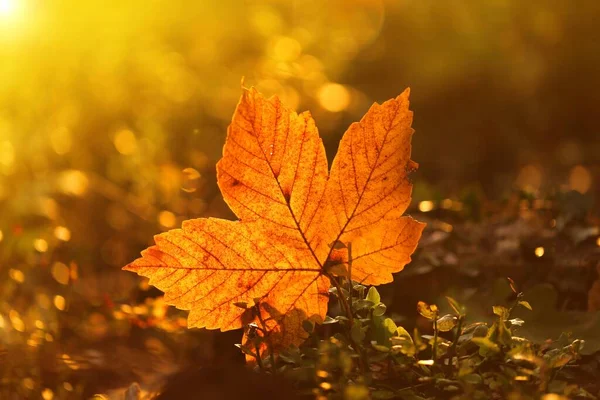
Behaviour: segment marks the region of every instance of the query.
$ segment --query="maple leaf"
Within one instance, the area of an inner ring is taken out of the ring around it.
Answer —
[[[412,113],[408,108],[409,90],[382,104],[374,104],[360,121],[351,125],[343,137],[329,173],[325,150],[312,117],[308,112],[299,114],[285,107],[276,96],[268,99],[252,88],[244,89],[228,130],[222,158],[217,165],[218,184],[226,202],[240,220],[235,222],[211,218],[184,221],[183,227],[155,236],[155,245],[142,252],[142,257],[123,268],[150,278],[149,283],[165,292],[165,302],[189,311],[188,326],[225,330],[237,329],[253,321],[262,324],[262,335],[269,334],[273,352],[292,344],[298,344],[307,336],[300,326],[305,318],[320,323],[326,314],[330,281],[335,273],[351,269],[352,279],[372,286],[392,281],[392,273],[399,272],[409,262],[425,225],[403,215],[410,202],[412,186],[407,176],[418,167],[411,159]],[[351,254],[343,247],[351,244]]]

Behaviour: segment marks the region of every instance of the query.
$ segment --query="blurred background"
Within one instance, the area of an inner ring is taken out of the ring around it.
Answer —
[[[332,160],[340,137],[351,122],[359,120],[372,103],[385,101],[411,86],[411,107],[415,114],[412,158],[421,165],[415,176],[415,211],[428,212],[443,199],[506,200],[516,190],[532,196],[574,193],[585,213],[597,208],[600,177],[600,33],[598,1],[537,1],[504,0],[445,2],[431,0],[173,1],[81,1],[0,0],[0,344],[1,394],[45,399],[77,397],[140,381],[147,391],[188,360],[213,359],[220,350],[211,333],[185,331],[185,314],[166,308],[158,293],[134,275],[119,271],[152,241],[152,235],[178,226],[185,219],[207,216],[232,218],[216,187],[215,168],[240,91],[242,77],[265,94],[279,96],[289,107],[312,112]]]

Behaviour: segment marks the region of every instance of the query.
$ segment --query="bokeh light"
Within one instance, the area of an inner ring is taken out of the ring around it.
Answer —
[[[62,241],[68,242],[69,241],[71,237],[71,233],[69,229],[63,226],[57,226],[54,230],[54,236],[58,239]]]
[[[66,301],[64,297],[60,295],[55,295],[57,296],[54,296],[53,304],[57,309],[62,311],[65,310],[66,305]]]
[[[571,169],[569,176],[569,186],[571,190],[575,190],[582,194],[587,193],[590,189],[593,182],[593,178],[591,173],[588,169],[581,165],[577,165]]]
[[[47,251],[49,246],[47,241],[41,238],[37,238],[39,239],[35,239],[33,245],[36,250],[41,253],[43,253]]]
[[[160,224],[161,225],[166,228],[173,228],[175,225],[177,221],[175,214],[169,211],[165,210],[159,213],[158,220]]]
[[[132,131],[127,129],[119,130],[115,135],[114,140],[114,145],[118,152],[124,155],[131,155],[136,151],[137,147],[137,143],[135,135]]]
[[[540,258],[544,256],[545,252],[545,251],[544,247],[536,247],[534,251],[536,257]]]
[[[319,88],[318,95],[319,101],[322,107],[329,111],[334,112],[342,111],[347,108],[350,102],[350,94],[347,88],[340,84],[332,83],[328,83]]]
[[[418,209],[419,207],[419,211],[424,212],[428,212],[433,210],[435,205],[434,204],[432,201],[426,200],[427,201],[423,201],[419,202]]]
[[[157,233],[180,227],[183,220],[202,217],[235,218],[218,192],[215,170],[243,82],[301,112],[308,109],[314,117],[331,163],[343,132],[375,102],[386,101],[411,86],[411,109],[415,111],[413,157],[420,165],[414,177],[413,203],[408,211],[430,220],[427,227],[444,237],[464,235],[458,217],[479,218],[495,211],[485,201],[499,197],[519,211],[501,215],[518,225],[543,213],[554,213],[546,225],[555,233],[593,216],[599,205],[600,147],[596,113],[600,65],[595,38],[599,16],[596,4],[583,2],[568,12],[560,2],[527,1],[475,2],[456,7],[437,1],[336,0],[180,2],[135,0],[107,5],[100,1],[64,1],[0,0],[0,339],[2,350],[29,352],[22,365],[8,367],[0,377],[19,393],[16,398],[79,398],[99,392],[77,373],[104,365],[90,363],[90,339],[98,349],[108,337],[111,344],[146,343],[147,335],[166,339],[176,361],[162,360],[169,371],[194,362],[189,354],[213,357],[212,336],[186,329],[185,313],[169,308],[149,283],[121,271],[124,264],[136,258]],[[522,252],[543,264],[554,256],[554,247],[543,246]],[[34,363],[55,352],[63,370]],[[126,366],[127,379],[153,380],[136,374],[144,368]],[[596,249],[600,239],[593,236],[583,241]]]
[[[52,267],[51,272],[52,276],[57,282],[63,285],[67,285],[69,283],[70,273],[69,267],[67,267],[64,263],[60,262],[55,262]]]
[[[12,15],[16,12],[17,7],[16,0],[0,0],[0,17],[8,17]]]

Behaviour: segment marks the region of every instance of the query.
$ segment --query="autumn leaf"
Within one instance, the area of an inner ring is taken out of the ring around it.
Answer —
[[[237,329],[253,321],[261,328],[261,335],[268,335],[274,351],[291,344],[298,344],[308,335],[302,328],[302,320],[322,322],[326,314],[330,281],[337,271],[351,269],[352,279],[370,285],[386,283],[409,262],[425,225],[403,215],[409,205],[412,187],[407,175],[418,167],[411,159],[412,113],[408,108],[409,90],[381,105],[374,104],[360,122],[352,124],[344,135],[329,173],[324,147],[310,113],[299,114],[285,107],[277,97],[266,99],[252,87],[244,90],[230,125],[222,157],[217,166],[218,184],[226,202],[240,220],[235,222],[212,218],[187,220],[182,227],[156,236],[155,245],[142,252],[142,257],[123,268],[150,278],[150,283],[165,292],[165,302],[189,311],[188,326],[225,330]]]
[[[438,312],[439,311],[436,305],[432,304],[433,305],[430,305],[420,300],[417,304],[417,309],[418,313],[422,315],[424,317],[430,320],[437,318]]]

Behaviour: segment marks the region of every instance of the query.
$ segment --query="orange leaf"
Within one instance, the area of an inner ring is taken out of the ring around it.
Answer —
[[[190,311],[188,326],[225,330],[236,329],[255,321],[275,352],[290,344],[298,344],[307,336],[301,325],[304,318],[321,323],[326,313],[330,280],[334,266],[346,266],[354,280],[373,285],[387,282],[408,263],[425,225],[403,215],[410,201],[412,187],[407,175],[418,166],[410,159],[412,114],[408,109],[408,91],[382,105],[374,104],[361,121],[352,125],[344,136],[329,175],[325,151],[314,122],[309,113],[298,114],[282,105],[276,97],[266,99],[254,89],[244,89],[230,125],[222,158],[217,165],[218,184],[225,200],[241,221],[234,222],[211,218],[185,221],[182,228],[155,236],[156,244],[143,252],[141,257],[124,268],[150,278],[150,283],[165,292],[165,302]],[[247,304],[251,308],[244,310],[239,304]]]
[[[265,301],[260,303],[260,318],[251,312],[251,318],[246,321],[255,322],[266,332],[266,334],[259,330],[255,334],[264,338],[258,349],[260,354],[264,357],[270,349],[276,354],[292,345],[299,345],[308,337],[308,333],[302,328],[302,322],[306,320],[318,321],[318,317],[309,318],[303,311],[296,308],[291,310],[284,314],[272,307],[268,301]],[[248,336],[248,332],[245,332],[242,342],[243,345],[248,346],[251,340]],[[246,358],[247,362],[254,363],[254,357],[247,355]],[[249,346],[254,350],[253,346]]]
[[[295,239],[301,239],[301,234],[309,231],[311,225],[316,224],[315,215],[319,209],[327,183],[328,169],[325,151],[313,119],[308,111],[299,115],[283,106],[278,98],[266,99],[253,88],[244,91],[229,127],[222,158],[217,165],[218,183],[224,198],[234,213],[243,221],[259,220],[288,234]]]
[[[280,247],[261,235],[260,228],[253,223],[246,223],[210,218],[185,221],[182,228],[169,231],[155,237],[156,244],[143,252],[141,257],[124,268],[150,278],[150,284],[165,292],[164,301],[179,308],[191,310],[188,320],[188,327],[228,330],[241,328],[244,310],[235,304],[244,302],[252,304],[255,299],[260,299],[274,292],[278,294],[271,299],[271,306],[284,313],[298,305],[323,317],[326,311],[328,282],[320,273],[318,267],[310,265],[299,267],[308,263],[300,258],[304,255],[310,261],[305,251],[290,252],[285,246]]]

